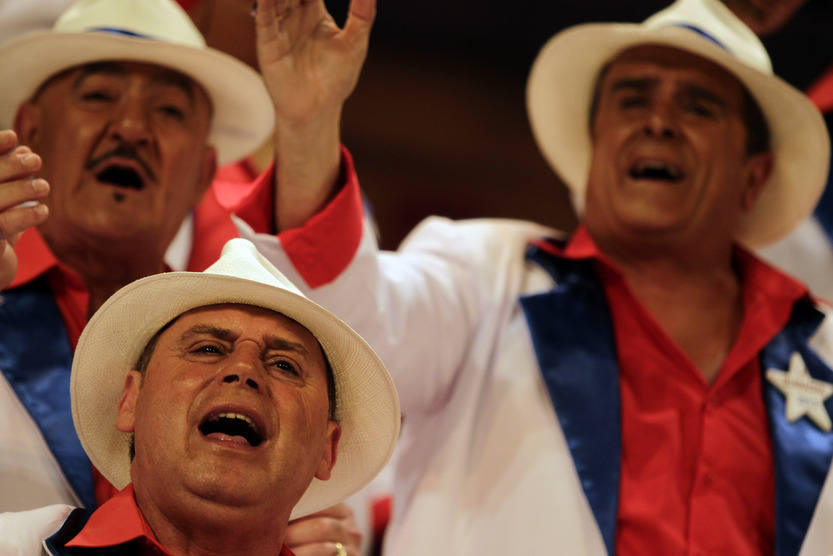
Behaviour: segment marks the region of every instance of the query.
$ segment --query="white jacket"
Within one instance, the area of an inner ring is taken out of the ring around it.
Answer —
[[[431,217],[411,234],[398,253],[377,252],[371,231],[365,229],[357,255],[332,282],[308,292],[311,297],[346,320],[372,344],[393,375],[400,393],[404,419],[395,478],[393,520],[386,538],[386,553],[394,555],[554,554],[595,555],[606,553],[605,543],[578,474],[541,374],[520,297],[550,291],[555,286],[550,274],[524,258],[529,240],[555,233],[531,223],[489,220],[458,222]],[[833,553],[833,535],[827,535],[833,515],[833,488],[825,482],[821,498],[803,544],[802,555]],[[304,283],[273,237],[257,237],[258,248],[299,284]],[[827,320],[817,331],[810,345],[828,364],[833,361],[833,330]]]

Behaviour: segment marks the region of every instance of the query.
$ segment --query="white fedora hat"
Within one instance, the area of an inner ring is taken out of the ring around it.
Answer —
[[[225,245],[220,259],[203,272],[173,272],[154,275],[136,281],[115,292],[93,316],[80,337],[74,357],[70,384],[74,424],[83,447],[97,469],[119,490],[130,482],[129,435],[115,429],[117,408],[127,373],[133,368],[149,340],[164,325],[181,314],[197,307],[225,303],[247,304],[276,311],[300,323],[318,340],[332,367],[336,390],[336,417],[342,428],[337,460],[328,481],[314,479],[291,514],[295,518],[317,511],[338,502],[367,484],[384,466],[393,451],[400,425],[399,401],[393,382],[379,358],[366,342],[345,323],[306,297],[245,239],[232,239]]]
[[[78,0],[59,17],[51,31],[35,31],[0,45],[0,123],[11,126],[19,106],[33,95],[48,78],[63,70],[86,63],[109,60],[144,62],[170,68],[189,76],[206,90],[213,106],[213,118],[209,141],[216,147],[220,165],[247,156],[261,145],[272,131],[274,120],[273,105],[259,74],[232,56],[206,46],[204,39],[185,12],[172,0]]]
[[[574,199],[583,200],[590,167],[592,148],[589,126],[589,113],[595,82],[602,68],[620,52],[632,46],[649,43],[669,46],[690,52],[712,61],[725,68],[742,82],[761,107],[770,129],[774,165],[773,172],[753,210],[742,222],[736,238],[755,247],[781,238],[813,210],[824,188],[830,156],[830,143],[823,118],[806,96],[773,74],[768,54],[758,38],[718,0],[679,0],[640,24],[607,23],[577,25],[557,34],[545,44],[533,64],[527,85],[527,108],[534,136],[546,159],[572,191]]]

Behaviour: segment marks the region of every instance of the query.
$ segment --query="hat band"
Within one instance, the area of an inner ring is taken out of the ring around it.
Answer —
[[[91,32],[104,32],[114,34],[129,36],[138,38],[149,39],[154,39],[151,36],[125,29],[112,27],[97,27],[95,28],[91,28],[86,31]]]
[[[684,28],[690,30],[694,32],[715,44],[727,52],[731,53],[731,50],[727,47],[719,40],[715,37],[706,31],[694,25],[688,23],[680,22],[670,24],[667,26],[674,26]]]

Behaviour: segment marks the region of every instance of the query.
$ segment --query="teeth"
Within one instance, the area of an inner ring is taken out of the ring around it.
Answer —
[[[638,178],[645,177],[655,179],[661,179],[666,176],[668,179],[677,180],[682,177],[682,173],[681,169],[677,167],[658,160],[639,160],[633,166],[630,173],[633,177]]]
[[[213,433],[219,433],[231,436],[239,436],[243,438],[252,446],[259,446],[263,440],[263,435],[253,419],[243,414],[229,411],[217,414],[207,419],[199,425],[200,432],[204,435],[209,435]]]
[[[221,413],[212,418],[212,421],[221,419],[219,418],[238,419],[244,421],[253,427],[255,427],[255,424],[252,419],[245,415],[239,413],[229,412],[224,412],[226,413]]]

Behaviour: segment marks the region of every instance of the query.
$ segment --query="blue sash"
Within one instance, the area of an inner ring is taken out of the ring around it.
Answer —
[[[615,529],[617,520],[621,445],[620,401],[617,360],[612,325],[605,296],[589,260],[575,261],[557,258],[532,245],[526,257],[539,264],[553,276],[557,285],[551,291],[522,297],[521,301],[540,368],[568,445],[585,494],[601,532],[608,554],[614,554]]]
[[[833,456],[833,432],[824,432],[804,416],[791,424],[786,420],[785,397],[775,386],[764,380],[764,399],[767,407],[773,446],[775,477],[776,555],[783,556],[798,554],[816,505]],[[760,356],[762,371],[772,368],[788,371],[790,355],[794,352],[799,352],[809,373],[813,378],[833,383],[833,370],[806,344],[823,319],[823,315],[805,299],[796,303],[788,325],[765,347]],[[829,415],[833,413],[833,398],[829,398],[824,405]]]
[[[609,554],[614,555],[621,454],[621,432],[618,364],[612,324],[604,292],[591,261],[562,259],[532,245],[526,257],[543,267],[555,279],[556,285],[551,291],[522,297],[521,301],[540,368],[567,442],[586,497],[593,512]],[[791,424],[786,420],[784,395],[764,379],[764,397],[771,429],[775,472],[775,555],[781,556],[797,555],[806,533],[833,456],[833,434],[822,431],[805,417]],[[804,359],[809,373],[815,378],[833,383],[833,371],[808,347],[807,342],[822,320],[822,316],[807,299],[797,302],[789,323],[765,348],[760,355],[762,372],[770,368],[787,370],[791,353],[798,351]],[[832,397],[826,404],[828,412],[833,414]]]
[[[3,302],[0,306],[0,369],[18,397],[39,428],[68,481],[84,505],[89,508],[95,508],[95,501],[91,465],[78,440],[73,424],[71,413],[69,386],[72,353],[60,313],[46,279],[42,277],[32,283],[3,293]]]

